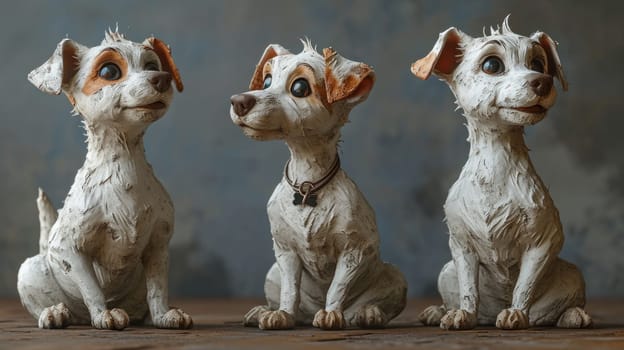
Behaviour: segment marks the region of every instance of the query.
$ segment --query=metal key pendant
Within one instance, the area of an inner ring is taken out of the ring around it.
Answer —
[[[317,195],[313,194],[307,194],[306,198],[305,198],[305,202],[303,202],[304,198],[303,194],[302,196],[299,192],[294,192],[294,196],[293,203],[295,205],[299,205],[303,203],[304,205],[308,205],[314,207],[317,205]]]

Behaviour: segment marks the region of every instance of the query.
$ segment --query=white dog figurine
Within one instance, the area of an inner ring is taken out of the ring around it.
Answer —
[[[171,198],[156,177],[144,154],[143,137],[147,127],[164,115],[173,98],[172,78],[180,92],[183,86],[168,47],[160,39],[150,38],[141,43],[128,42],[120,33],[108,31],[100,46],[89,48],[68,39],[62,40],[49,60],[29,74],[28,79],[42,91],[52,94],[65,93],[74,107],[74,113],[82,116],[87,136],[88,148],[85,163],[79,171],[58,215],[43,192],[39,193],[38,204],[41,230],[39,254],[26,260],[20,268],[18,275],[18,289],[23,305],[37,319],[40,328],[64,328],[71,324],[88,324],[101,329],[124,329],[129,323],[145,320],[160,328],[188,328],[192,326],[192,318],[181,310],[168,307],[168,243],[172,235],[174,214]]]
[[[406,282],[397,268],[381,261],[379,254],[379,240],[374,212],[357,187],[340,167],[337,149],[341,128],[347,121],[350,110],[357,104],[365,100],[374,84],[374,73],[369,66],[343,58],[330,48],[323,50],[323,57],[308,42],[304,42],[304,50],[295,56],[279,45],[269,45],[258,63],[250,85],[251,91],[232,96],[231,118],[247,136],[257,140],[284,139],[292,154],[284,169],[284,175],[267,204],[276,261],[266,276],[265,290],[268,306],[256,306],[244,317],[244,325],[267,329],[291,329],[296,323],[313,325],[322,329],[339,329],[355,325],[364,328],[383,327],[404,309],[406,296]]]
[[[506,17],[501,31],[492,29],[489,36],[474,38],[452,27],[441,34],[431,53],[411,66],[413,74],[426,80],[432,72],[448,83],[466,117],[470,146],[469,158],[455,184],[451,187],[444,207],[450,236],[450,247],[453,260],[446,264],[439,275],[438,285],[444,305],[428,307],[421,315],[421,321],[428,325],[439,325],[446,329],[472,329],[478,324],[494,324],[501,329],[522,329],[531,326],[555,325],[566,328],[581,328],[591,326],[592,320],[583,309],[585,302],[584,281],[579,269],[557,256],[564,241],[559,215],[546,187],[532,166],[523,137],[524,126],[534,124],[543,119],[557,97],[552,78],[557,77],[566,91],[567,86],[554,41],[546,33],[538,32],[529,37],[520,36],[510,30]]]

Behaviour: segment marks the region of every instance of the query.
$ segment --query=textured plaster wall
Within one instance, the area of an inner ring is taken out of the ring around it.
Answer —
[[[624,156],[622,81],[624,2],[613,1],[398,1],[100,1],[13,1],[0,13],[0,52],[4,53],[0,66],[0,225],[0,296],[14,296],[18,264],[37,251],[38,225],[35,198],[38,185],[44,188],[58,208],[83,161],[86,147],[79,120],[70,115],[70,105],[64,97],[43,95],[26,81],[27,72],[47,60],[59,41],[66,36],[91,47],[102,40],[105,28],[116,26],[132,40],[141,41],[152,34],[169,43],[187,89],[176,97],[168,115],[150,128],[145,138],[148,158],[172,196],[176,207],[176,232],[171,244],[171,293],[176,296],[261,296],[264,276],[273,259],[265,205],[289,153],[281,141],[258,143],[245,138],[229,119],[229,96],[246,89],[255,64],[268,43],[279,43],[297,53],[302,48],[298,39],[307,36],[321,48],[332,45],[343,56],[373,65],[377,73],[377,83],[368,101],[355,109],[343,131],[341,154],[344,168],[359,185],[376,211],[381,235],[383,258],[398,265],[408,278],[410,296],[435,295],[437,273],[450,257],[442,209],[447,190],[459,173],[468,153],[463,117],[454,108],[452,94],[442,81],[419,81],[409,73],[410,63],[429,52],[439,32],[453,25],[474,36],[481,33],[483,27],[496,26],[510,12],[512,30],[526,35],[542,29],[560,43],[559,51],[570,85],[543,122],[525,131],[532,158],[560,210],[567,240],[562,255],[580,266],[585,274],[589,296],[624,297]]]

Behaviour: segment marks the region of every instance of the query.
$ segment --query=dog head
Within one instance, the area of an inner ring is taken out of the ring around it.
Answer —
[[[113,125],[120,128],[147,125],[163,116],[171,102],[173,95],[171,84],[172,78],[179,92],[184,89],[179,73],[170,53],[168,46],[160,40],[152,37],[147,39],[142,43],[137,43],[126,40],[122,34],[108,30],[105,34],[105,38],[99,46],[88,48],[70,39],[63,39],[58,45],[52,56],[42,65],[29,73],[28,79],[40,90],[50,94],[58,94],[64,92],[74,107],[75,112],[79,113],[89,124],[102,124]]]
[[[473,38],[453,27],[440,34],[439,38],[432,50],[428,55],[412,64],[411,73],[424,80],[433,73],[446,81],[455,95],[458,104],[468,117],[480,120],[511,125],[527,125],[536,123],[544,118],[548,109],[554,104],[557,95],[553,82],[553,77],[559,79],[564,90],[568,89],[554,41],[546,33],[536,32],[530,38],[513,33],[509,27],[507,16],[501,30],[491,29],[491,35],[477,38]]]
[[[230,114],[233,122],[241,127],[247,136],[259,140],[280,139],[328,135],[343,125],[347,120],[349,111],[357,104],[365,100],[373,86],[375,77],[372,68],[365,64],[352,61],[344,58],[330,48],[323,49],[323,57],[306,41],[302,52],[294,55],[279,45],[272,44],[266,48],[257,66],[250,83],[250,91],[232,96]]]

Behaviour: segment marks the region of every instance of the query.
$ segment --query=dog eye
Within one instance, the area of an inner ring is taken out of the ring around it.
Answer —
[[[158,71],[160,70],[158,64],[154,62],[150,62],[145,65],[144,70],[153,71]]]
[[[272,77],[269,73],[265,78],[264,80],[263,89],[267,89],[271,85],[272,81]]]
[[[482,67],[483,72],[484,72],[491,75],[498,74],[502,73],[504,70],[504,65],[501,59],[495,56],[490,56],[483,62]]]
[[[302,78],[298,78],[300,79],[295,80],[292,85],[290,90],[293,96],[298,97],[305,97],[309,95],[310,95],[311,91],[309,84],[307,80]]]
[[[531,61],[530,68],[531,70],[543,73],[545,72],[544,62],[540,59],[534,59]]]
[[[103,79],[111,81],[118,80],[121,76],[121,71],[119,67],[115,64],[113,63],[108,63],[103,66],[100,69],[98,73],[99,77],[103,78]]]

